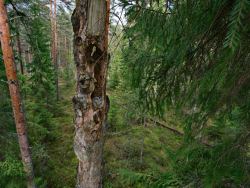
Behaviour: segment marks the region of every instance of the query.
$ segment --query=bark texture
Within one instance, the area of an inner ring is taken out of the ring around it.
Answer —
[[[106,78],[108,59],[108,55],[107,51],[108,47],[109,8],[109,0],[78,0],[76,3],[76,8],[73,13],[72,18],[72,22],[74,33],[74,55],[77,71],[77,87],[76,94],[73,98],[73,102],[75,113],[75,127],[74,150],[79,161],[77,173],[77,188],[102,188],[102,163],[103,141],[103,133],[105,124],[106,108]]]
[[[10,34],[6,10],[4,6],[4,0],[0,0],[0,37],[3,56],[9,88],[12,104],[13,111],[14,115],[18,138],[19,143],[20,147],[22,160],[27,177],[28,188],[35,188],[34,179],[33,167],[29,147],[27,136],[25,117],[21,101],[20,91],[17,78],[13,52],[10,41]]]

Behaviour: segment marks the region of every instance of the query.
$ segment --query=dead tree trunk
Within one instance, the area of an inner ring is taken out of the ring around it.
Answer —
[[[76,3],[76,8],[73,13],[72,18],[72,22],[74,33],[74,55],[77,71],[77,87],[76,94],[73,98],[73,102],[75,111],[75,128],[74,149],[79,162],[77,176],[77,188],[102,188],[102,163],[103,141],[103,132],[105,123],[106,99],[106,81],[108,58],[108,39],[109,13],[110,0],[78,0]]]
[[[27,177],[28,188],[34,188],[35,186],[34,181],[34,177],[32,161],[29,149],[29,146],[27,137],[25,117],[21,101],[20,91],[17,78],[15,65],[14,60],[13,50],[10,44],[10,34],[6,10],[4,6],[4,0],[0,0],[0,37],[3,56],[6,71],[6,75],[8,80],[9,88],[12,104],[13,111],[15,120],[18,138],[19,143],[20,147],[22,160]]]

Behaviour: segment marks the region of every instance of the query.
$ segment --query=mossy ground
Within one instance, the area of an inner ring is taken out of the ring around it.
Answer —
[[[123,131],[116,133],[107,133],[104,151],[105,167],[105,175],[106,179],[105,183],[105,187],[112,187],[116,188],[121,187],[130,187],[129,183],[125,183],[123,177],[120,173],[120,171],[125,170],[136,172],[141,172],[150,173],[153,171],[166,172],[168,168],[168,163],[169,159],[166,150],[172,150],[178,147],[180,141],[179,137],[168,130],[164,128],[158,127],[151,125],[144,126],[140,125],[134,125],[129,128],[127,128]]]
[[[136,124],[124,126],[115,131],[109,130],[106,133],[104,151],[104,177],[105,183],[104,187],[120,188],[135,187],[125,182],[120,172],[122,170],[126,170],[136,172],[143,172],[148,173],[153,171],[164,172],[168,170],[168,156],[166,150],[172,150],[178,148],[181,138],[169,130],[156,125],[147,123],[146,125]],[[76,175],[77,161],[73,149],[73,138],[74,134],[73,111],[71,99],[75,92],[75,88],[74,84],[67,84],[63,81],[60,85],[61,94],[61,98],[58,104],[60,114],[59,114],[54,118],[55,124],[55,128],[54,132],[57,133],[55,142],[49,146],[50,160],[49,164],[53,171],[54,175],[48,174],[51,180],[50,184],[54,182],[61,182],[61,184],[55,186],[66,188],[74,187]],[[59,180],[54,178],[61,178]]]

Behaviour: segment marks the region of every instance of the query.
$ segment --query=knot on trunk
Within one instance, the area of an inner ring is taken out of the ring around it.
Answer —
[[[84,95],[80,95],[78,96],[74,96],[72,100],[76,114],[77,114],[77,116],[81,117],[82,115],[82,111],[86,111],[88,107],[87,99]]]
[[[80,75],[78,81],[79,79],[79,83],[80,91],[83,93],[87,93],[85,94],[92,93],[94,91],[95,87],[96,79],[93,77],[92,77],[87,73],[83,74]]]
[[[74,43],[78,46],[79,46],[83,45],[83,41],[81,37],[79,35],[77,38],[76,36]]]
[[[77,12],[76,8],[73,12],[71,19],[72,24],[73,28],[73,30],[76,34],[79,30],[80,26],[80,19],[77,13]]]
[[[93,118],[95,123],[98,124],[101,122],[101,117],[100,119],[101,114],[98,110],[96,113],[95,111]]]
[[[93,102],[93,106],[94,110],[102,109],[104,105],[104,102],[103,97],[99,96],[96,96],[98,97],[94,97],[92,100]]]
[[[103,52],[95,43],[94,41],[93,43],[89,44],[87,48],[86,49],[86,54],[85,52],[88,62],[92,64],[96,63],[101,59],[103,55]]]

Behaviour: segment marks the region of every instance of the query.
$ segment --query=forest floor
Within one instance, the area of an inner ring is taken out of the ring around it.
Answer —
[[[77,160],[74,154],[73,147],[74,127],[73,112],[73,108],[71,100],[73,95],[74,95],[75,91],[74,87],[72,83],[68,83],[61,79],[59,83],[60,93],[60,101],[58,102],[58,106],[60,114],[56,114],[58,115],[54,119],[56,125],[54,132],[57,133],[56,139],[50,147],[50,151],[51,163],[52,161],[50,168],[57,168],[53,170],[56,174],[54,177],[61,177],[59,181],[55,179],[54,182],[62,182],[61,186],[66,188],[75,186],[76,171],[77,165]],[[50,177],[51,180],[53,177]]]
[[[127,174],[136,173],[142,173],[151,174],[155,171],[156,172],[166,172],[169,166],[168,165],[168,152],[178,147],[180,138],[172,132],[164,128],[151,125],[144,126],[142,125],[132,125],[120,132],[107,133],[104,151],[105,166],[106,176],[105,187],[114,187],[114,188],[131,186],[134,183],[131,176],[126,177]]]
[[[105,137],[104,158],[104,169],[105,187],[112,188],[130,187],[131,183],[129,178],[123,176],[131,172],[140,173],[152,173],[153,171],[162,172],[166,172],[168,168],[168,152],[177,148],[180,142],[180,136],[165,128],[152,124],[149,123],[145,124],[136,124],[124,126],[117,131],[108,130]],[[53,177],[59,177],[63,182],[64,188],[73,187],[75,182],[77,164],[77,160],[74,154],[73,147],[74,126],[73,119],[73,111],[71,99],[75,92],[75,88],[74,84],[68,84],[64,81],[60,81],[61,98],[58,107],[62,113],[57,115],[54,119],[57,124],[55,132],[58,134],[54,143],[49,147],[49,151],[51,154],[51,160],[50,168],[58,168],[53,171],[57,174]],[[59,181],[53,178],[51,183]],[[112,96],[112,92],[108,94]]]

